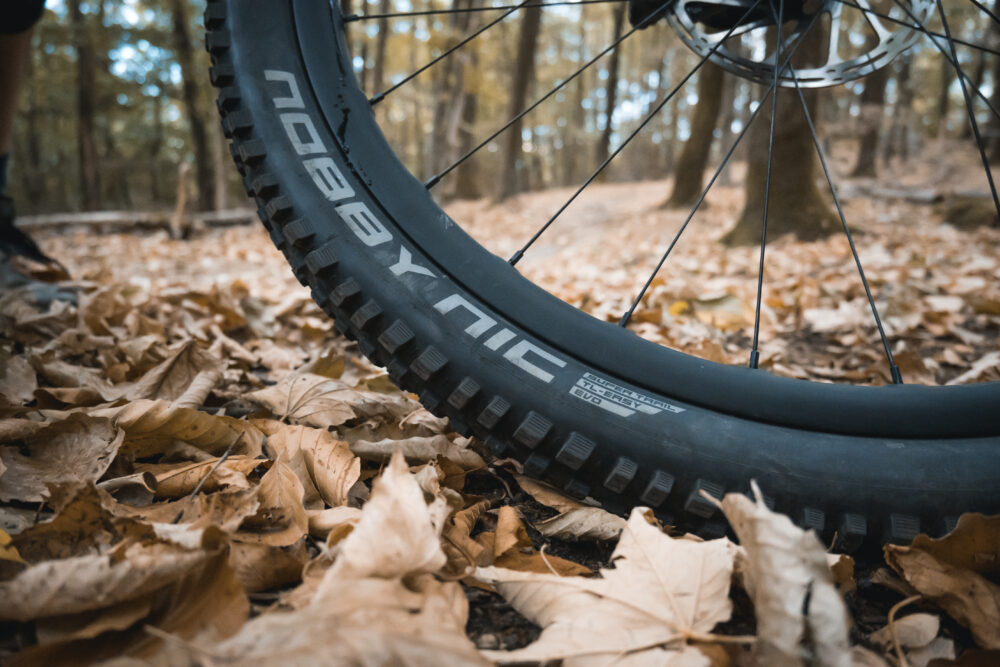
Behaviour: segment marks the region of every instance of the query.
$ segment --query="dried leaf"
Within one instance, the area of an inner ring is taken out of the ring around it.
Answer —
[[[194,340],[188,340],[176,348],[168,358],[147,373],[124,392],[124,397],[130,400],[145,399],[157,399],[167,401],[175,401],[176,407],[199,407],[204,401],[210,391],[221,378],[224,365],[222,361],[213,355],[201,349]]]
[[[989,649],[1000,649],[1000,587],[974,572],[940,561],[932,554],[919,548],[888,545],[884,549],[886,562],[923,596],[936,604],[957,621],[969,628],[979,645]]]
[[[336,439],[329,431],[302,426],[289,426],[257,419],[256,424],[267,433],[266,449],[270,457],[275,459],[280,456],[295,472],[305,488],[305,504],[308,509],[324,503],[333,507],[346,504],[350,489],[359,480],[361,463],[352,453],[347,443]]]
[[[213,468],[219,461],[214,458],[193,463],[145,464],[136,464],[136,472],[153,474],[156,483],[154,488],[156,496],[162,498],[177,498],[187,496],[201,483],[203,492],[210,493],[224,487],[239,488],[251,488],[246,476],[262,465],[269,465],[269,462],[242,456],[230,456],[213,472]]]
[[[228,417],[211,415],[195,409],[174,406],[165,401],[153,400],[138,400],[120,407],[92,410],[89,414],[110,419],[127,433],[123,447],[138,457],[146,457],[165,452],[177,439],[210,452],[219,453],[240,440],[233,453],[246,455],[251,458],[260,455],[263,434],[247,422]]]
[[[23,406],[29,404],[34,399],[34,393],[37,388],[36,372],[28,362],[21,356],[14,356],[0,355],[0,397],[0,405],[5,403],[9,406]]]
[[[256,494],[259,504],[256,514],[244,520],[235,538],[239,541],[276,547],[284,547],[297,543],[308,531],[308,518],[302,503],[304,494],[303,486],[293,471],[279,459],[272,464],[269,471],[265,474],[256,490]]]
[[[0,500],[9,501],[40,502],[48,496],[48,484],[60,482],[94,483],[105,473],[123,442],[126,433],[114,426],[110,419],[74,414],[64,420],[52,423],[27,438],[23,447],[0,447],[0,461],[5,469],[0,476]]]
[[[446,559],[440,547],[439,532],[440,508],[445,503],[437,499],[432,503],[437,507],[429,507],[415,476],[410,473],[402,454],[394,455],[383,473],[375,482],[371,498],[365,505],[361,519],[349,536],[340,543],[340,552],[335,567],[339,577],[370,577],[389,578],[421,573],[435,573],[445,565]]]
[[[602,665],[628,654],[630,660],[645,660],[649,664],[669,664],[668,660],[700,660],[700,664],[708,664],[707,658],[684,643],[689,639],[706,637],[717,623],[729,619],[731,608],[728,593],[736,547],[726,539],[700,542],[670,538],[651,522],[650,509],[634,509],[612,557],[615,568],[601,570],[599,579],[519,572],[494,567],[477,569],[476,578],[493,586],[521,613],[544,628],[537,642],[511,652],[487,651],[485,655],[501,662],[564,660],[567,665],[598,663]],[[647,650],[655,651],[648,659],[639,657]]]
[[[431,462],[439,458],[451,461],[465,470],[478,470],[485,469],[486,465],[482,458],[474,451],[457,445],[442,434],[428,437],[411,437],[403,439],[386,439],[375,442],[360,439],[350,446],[351,451],[363,459],[381,462],[388,461],[396,450],[400,451],[411,465]]]
[[[923,534],[917,536],[910,545],[933,555],[938,561],[982,574],[1000,574],[1000,515],[988,516],[971,513],[960,516],[955,528],[944,537],[933,539]]]
[[[742,569],[745,586],[754,603],[758,636],[754,651],[760,664],[800,665],[806,657],[802,643],[807,636],[811,642],[811,658],[817,665],[850,665],[847,612],[834,585],[825,550],[813,533],[796,527],[789,518],[768,509],[757,486],[753,483],[756,502],[741,494],[727,494],[722,501],[722,509],[740,540],[744,555]]]

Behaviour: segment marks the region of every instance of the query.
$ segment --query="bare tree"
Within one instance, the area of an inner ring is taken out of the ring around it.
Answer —
[[[86,20],[82,14],[80,0],[69,0],[68,5],[71,21],[73,41],[77,56],[77,88],[76,92],[77,112],[77,141],[80,175],[80,191],[82,207],[86,210],[98,210],[102,205],[100,175],[101,171],[98,157],[95,124],[95,58]]]
[[[684,144],[674,171],[675,175],[674,187],[671,195],[664,205],[668,207],[678,207],[693,204],[702,192],[703,177],[710,153],[713,137],[722,103],[724,82],[724,71],[713,64],[707,62],[698,73],[697,89],[698,101],[692,112],[690,136]]]
[[[768,205],[768,235],[773,238],[789,232],[801,240],[811,240],[828,235],[837,229],[838,221],[816,183],[821,176],[814,142],[796,90],[779,87],[776,100],[774,145]],[[745,184],[746,202],[738,223],[722,240],[731,245],[755,244],[760,241],[765,202],[769,133],[769,110],[762,110],[748,133],[747,175]],[[804,64],[822,62],[827,50],[827,31],[817,22],[813,32],[801,44],[795,62]],[[819,91],[814,89],[803,92],[813,122],[818,123],[817,104]]]
[[[605,92],[605,124],[597,147],[596,164],[601,164],[608,158],[610,151],[610,141],[613,130],[612,118],[617,104],[617,92],[619,77],[621,48],[617,48],[611,53],[608,65],[608,77]],[[613,9],[613,29],[612,40],[616,40],[622,35],[626,7],[625,3],[620,3]]]
[[[541,24],[541,9],[537,6],[526,8],[521,21],[510,101],[508,108],[508,117],[514,117],[525,107],[528,89],[534,78],[537,45]],[[497,196],[497,201],[502,201],[518,193],[522,188],[518,178],[520,164],[523,160],[522,141],[522,120],[518,119],[504,134],[500,186]]]
[[[201,210],[211,210],[214,202],[212,166],[204,119],[201,109],[199,89],[199,83],[202,73],[196,70],[194,50],[188,26],[187,11],[189,3],[184,0],[172,0],[173,41],[178,63],[181,69],[183,96],[191,134],[195,163],[195,172],[198,188],[198,205]]]

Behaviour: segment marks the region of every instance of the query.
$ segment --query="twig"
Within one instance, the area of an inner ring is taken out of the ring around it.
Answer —
[[[894,650],[897,656],[900,667],[910,667],[901,646],[899,640],[895,622],[895,615],[900,609],[921,599],[922,595],[913,595],[902,600],[894,605],[888,612],[887,621]]]
[[[246,431],[241,431],[236,439],[232,442],[206,475],[201,478],[197,484],[184,501],[184,505],[171,523],[175,524],[179,523],[188,505],[193,497],[196,496],[207,481],[214,473],[226,460],[234,448],[244,437]]]

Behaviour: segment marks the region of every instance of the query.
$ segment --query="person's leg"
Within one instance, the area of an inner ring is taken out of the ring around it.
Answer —
[[[47,263],[53,262],[38,247],[33,240],[14,226],[15,212],[13,202],[7,194],[8,176],[14,121],[17,111],[19,95],[24,82],[27,63],[31,48],[32,27],[40,17],[44,9],[44,0],[9,0],[0,7],[0,256],[22,255],[36,261]]]

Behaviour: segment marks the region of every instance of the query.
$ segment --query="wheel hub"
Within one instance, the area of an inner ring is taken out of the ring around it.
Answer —
[[[786,59],[786,55],[823,16],[828,15],[830,36],[824,62],[820,65],[783,68],[778,81],[780,86],[815,88],[837,85],[865,76],[886,65],[915,42],[922,34],[917,24],[924,25],[936,6],[933,0],[899,0],[876,10],[869,0],[784,0],[783,13],[784,35],[780,46],[782,64]],[[766,40],[766,32],[773,32],[778,9],[773,0],[765,0],[752,9],[756,0],[676,0],[666,12],[667,21],[688,47],[723,68],[746,79],[767,84],[774,80],[775,50],[774,39]],[[859,45],[852,36],[862,33],[866,37]]]

